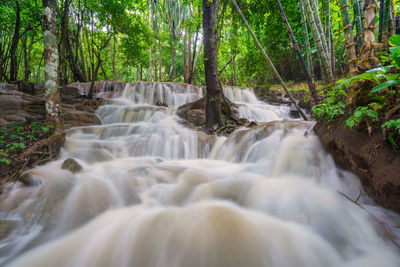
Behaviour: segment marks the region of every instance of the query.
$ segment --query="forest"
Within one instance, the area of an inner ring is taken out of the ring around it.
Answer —
[[[13,266],[356,266],[400,266],[400,0],[12,0],[0,0],[0,265]]]

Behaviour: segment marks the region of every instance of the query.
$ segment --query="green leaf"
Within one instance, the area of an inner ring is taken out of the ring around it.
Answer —
[[[400,35],[394,34],[396,35],[392,35],[389,39],[389,44],[392,46],[400,46]]]
[[[370,92],[370,93],[374,93],[379,92],[391,86],[397,85],[398,84],[398,80],[390,80],[388,81],[387,81],[383,83],[376,85],[378,86],[373,87],[371,91]]]

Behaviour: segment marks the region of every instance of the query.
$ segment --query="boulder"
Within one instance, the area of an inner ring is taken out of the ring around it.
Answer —
[[[68,170],[73,173],[80,172],[78,171],[82,170],[82,166],[75,160],[71,158],[67,158],[62,164],[61,168],[67,170]]]

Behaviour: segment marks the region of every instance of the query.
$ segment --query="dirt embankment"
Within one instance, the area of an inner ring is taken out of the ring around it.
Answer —
[[[384,135],[379,127],[373,127],[370,135],[365,123],[351,129],[345,126],[345,117],[340,117],[331,124],[326,124],[323,122],[318,122],[314,129],[327,151],[332,155],[339,166],[358,175],[367,193],[379,204],[386,208],[388,208],[400,213],[400,152],[395,152],[387,142]]]

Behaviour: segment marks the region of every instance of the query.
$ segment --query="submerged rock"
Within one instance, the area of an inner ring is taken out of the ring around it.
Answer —
[[[1,240],[7,237],[12,233],[16,226],[17,222],[13,220],[6,220],[2,219],[4,220],[0,220],[0,240]]]
[[[68,170],[73,173],[80,172],[78,171],[82,170],[82,166],[77,162],[73,159],[71,158],[67,158],[63,163],[61,167],[63,169]]]

